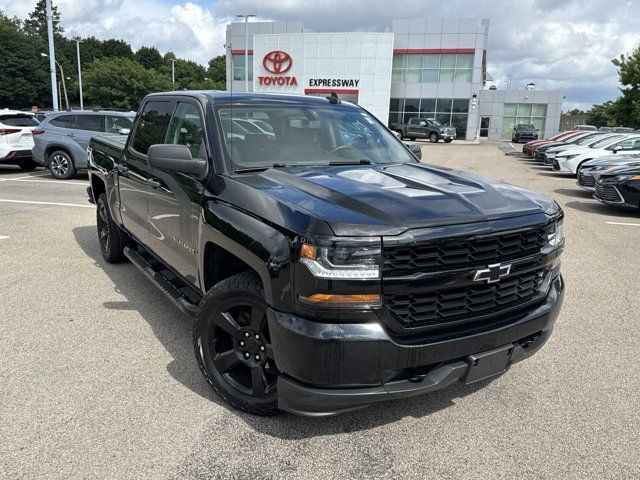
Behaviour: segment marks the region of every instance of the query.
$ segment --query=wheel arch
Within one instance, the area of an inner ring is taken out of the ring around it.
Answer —
[[[75,166],[75,159],[70,149],[66,146],[60,144],[54,143],[46,147],[44,151],[45,167],[49,165],[49,158],[52,153],[56,151],[60,150],[67,154]]]
[[[246,213],[227,205],[215,204],[209,209],[205,208],[200,241],[199,275],[201,289],[205,293],[214,285],[225,278],[244,271],[254,271],[259,277],[263,285],[266,303],[276,308],[291,311],[292,306],[292,242],[290,237],[278,229]]]

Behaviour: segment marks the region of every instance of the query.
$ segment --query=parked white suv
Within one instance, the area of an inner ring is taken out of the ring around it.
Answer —
[[[40,124],[33,114],[30,113],[6,109],[0,110],[0,164],[7,164],[18,165],[24,170],[36,168],[36,164],[33,162],[31,150],[34,145],[32,130]]]

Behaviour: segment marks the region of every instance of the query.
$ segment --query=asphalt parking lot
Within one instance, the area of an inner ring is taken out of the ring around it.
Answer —
[[[199,372],[192,350],[191,322],[130,264],[110,265],[101,259],[95,228],[95,208],[86,201],[86,176],[68,182],[55,181],[43,169],[27,173],[12,167],[0,167],[0,425],[0,478],[226,478],[247,479],[294,478],[577,478],[640,478],[640,410],[638,406],[640,337],[637,247],[640,243],[640,213],[606,208],[575,184],[575,179],[555,174],[539,164],[503,154],[509,143],[431,145],[424,143],[423,161],[466,170],[552,195],[565,210],[566,249],[562,261],[567,287],[564,306],[553,336],[541,352],[492,381],[480,385],[458,386],[414,399],[381,404],[362,411],[334,418],[310,419],[285,414],[268,419],[233,411],[214,395]]]

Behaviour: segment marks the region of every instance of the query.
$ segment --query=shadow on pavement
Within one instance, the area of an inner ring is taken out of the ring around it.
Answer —
[[[601,203],[575,201],[571,201],[564,204],[565,207],[588,213],[598,214],[609,217],[627,218],[628,219],[637,221],[639,217],[637,213],[629,210],[609,206]]]
[[[95,226],[83,226],[72,229],[75,239],[80,247],[105,273],[113,283],[115,291],[124,296],[127,301],[103,303],[106,310],[135,310],[148,323],[156,337],[173,359],[167,366],[168,373],[177,381],[195,393],[222,406],[257,431],[270,436],[286,439],[300,439],[323,435],[369,429],[397,421],[405,417],[422,417],[454,405],[454,400],[473,393],[489,384],[493,379],[478,382],[471,385],[456,384],[443,390],[410,399],[379,403],[365,409],[335,417],[307,418],[284,413],[274,417],[259,417],[235,410],[218,397],[207,384],[200,372],[195,359],[192,341],[192,319],[182,313],[150,282],[132,264],[110,264],[104,261],[99,248]]]

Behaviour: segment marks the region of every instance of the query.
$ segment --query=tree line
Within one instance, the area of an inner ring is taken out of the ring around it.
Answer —
[[[179,59],[171,51],[163,55],[154,46],[144,46],[135,52],[126,41],[116,39],[100,40],[92,36],[85,38],[67,38],[60,24],[60,14],[57,7],[53,6],[55,57],[64,72],[70,107],[79,106],[79,97],[76,46],[76,40],[80,40],[83,92],[85,108],[111,108],[136,110],[141,99],[150,92],[187,89],[209,89],[226,90],[226,63],[223,55],[210,59],[207,68],[191,60]],[[0,10],[0,56],[3,66],[0,70],[0,108],[22,109],[37,106],[42,109],[50,109],[52,105],[49,59],[41,54],[48,54],[47,28],[45,0],[39,0],[27,19],[10,18]],[[175,85],[172,81],[172,59],[175,63]],[[61,71],[57,68],[58,82],[61,83]],[[61,100],[61,105],[66,108],[63,94]]]

